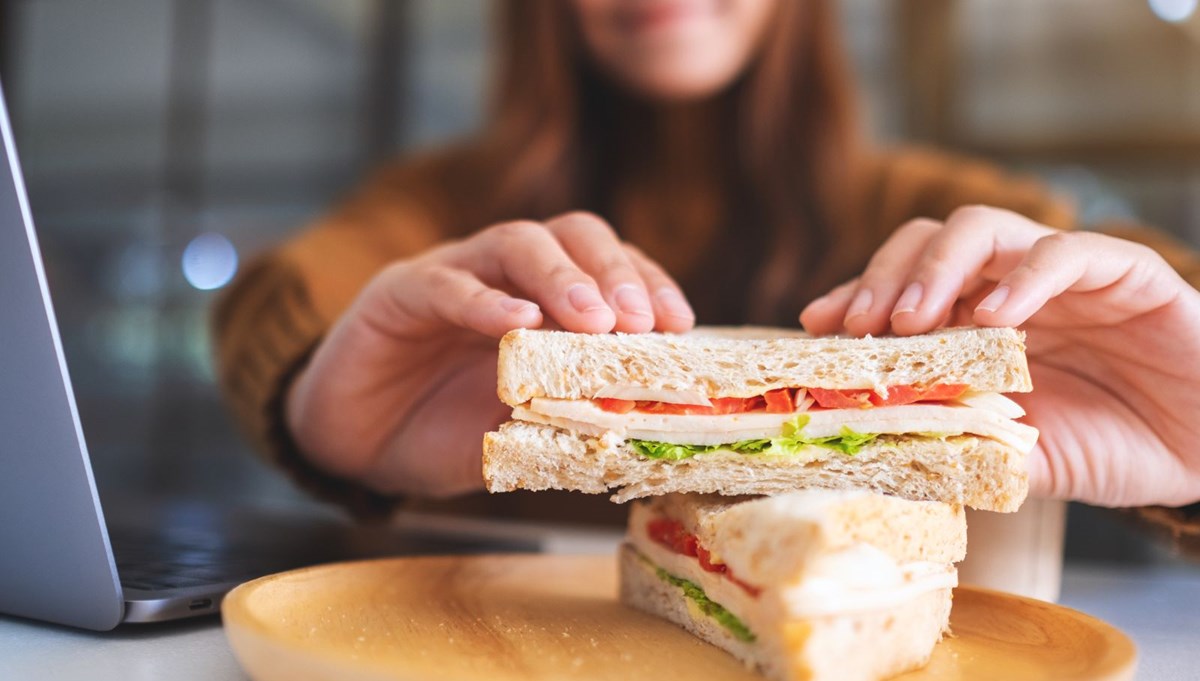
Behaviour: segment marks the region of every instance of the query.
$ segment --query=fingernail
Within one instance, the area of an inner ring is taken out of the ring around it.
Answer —
[[[514,298],[506,298],[500,301],[500,307],[505,311],[511,313],[523,313],[532,310],[536,310],[538,306],[532,302]]]
[[[614,299],[621,312],[632,315],[652,316],[652,312],[649,299],[643,291],[632,285],[626,284],[618,287],[615,292]]]
[[[923,294],[923,285],[919,282],[913,282],[906,287],[897,302],[892,313],[892,317],[902,313],[910,313],[915,312],[917,307],[921,301]]]
[[[695,320],[695,314],[682,295],[673,289],[667,288],[662,288],[656,292],[655,297],[659,304],[664,310],[666,314],[674,317],[691,320]]]
[[[567,297],[570,303],[575,310],[581,313],[589,313],[607,309],[607,306],[597,291],[590,287],[583,284],[575,284],[568,289],[567,293]]]
[[[977,305],[976,310],[994,312],[1004,304],[1010,294],[1010,290],[1008,286],[1002,285],[995,289]]]
[[[870,289],[863,289],[859,291],[853,299],[846,313],[845,319],[849,319],[867,313],[870,309],[873,302],[873,295]]]

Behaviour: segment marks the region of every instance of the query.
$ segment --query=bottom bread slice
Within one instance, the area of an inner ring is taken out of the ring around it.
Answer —
[[[776,681],[879,681],[926,665],[934,647],[948,629],[952,593],[950,588],[932,590],[901,605],[879,610],[797,619],[776,615],[775,622],[746,620],[741,635],[703,611],[679,586],[667,580],[653,564],[626,543],[619,552],[620,598],[626,604],[679,625],[698,637],[725,650]]]
[[[541,424],[513,421],[484,436],[483,473],[489,491],[565,489],[593,493],[612,491],[615,502],[675,492],[770,495],[806,488],[863,489],[914,500],[938,501],[996,512],[1014,512],[1026,497],[1028,485],[1023,454],[994,440],[966,435],[942,438],[881,436],[852,456],[822,451],[823,459],[809,460],[716,452],[677,462],[643,457],[617,437],[595,438]]]

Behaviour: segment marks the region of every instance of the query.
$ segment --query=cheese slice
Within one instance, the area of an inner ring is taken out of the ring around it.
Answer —
[[[876,407],[864,409],[823,409],[780,414],[760,411],[726,415],[686,415],[630,412],[622,414],[603,410],[592,401],[535,398],[526,406],[514,407],[512,419],[549,425],[596,437],[611,434],[621,438],[707,446],[780,436],[785,424],[803,414],[809,419],[802,432],[805,437],[818,438],[839,435],[844,427],[862,434],[925,435],[948,436],[967,434],[993,439],[1023,452],[1031,450],[1039,436],[1036,429],[1012,420],[1010,415],[1024,412],[1012,401],[995,394],[1001,401],[972,398],[978,407],[963,402]]]

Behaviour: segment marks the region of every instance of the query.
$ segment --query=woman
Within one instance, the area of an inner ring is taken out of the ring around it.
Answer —
[[[1068,210],[1035,185],[1002,177],[986,167],[919,152],[883,153],[864,146],[829,2],[568,0],[536,3],[510,0],[499,5],[502,33],[495,107],[484,133],[458,147],[386,169],[340,210],[245,271],[216,314],[222,382],[243,422],[267,452],[314,490],[364,513],[387,509],[396,499],[444,498],[480,489],[481,434],[508,418],[494,394],[496,338],[516,327],[554,326],[581,332],[687,331],[697,319],[704,323],[802,323],[812,333],[923,333],[942,323],[1025,326],[1037,391],[1020,399],[1043,436],[1031,460],[1033,493],[1114,506],[1190,504],[1200,499],[1200,428],[1190,415],[1200,412],[1200,295],[1150,247],[1100,234],[1060,232],[1072,222]],[[1185,252],[1170,253],[1188,277],[1200,282],[1200,265]],[[526,506],[520,495],[475,501],[483,508]],[[533,505],[585,502],[542,496]]]

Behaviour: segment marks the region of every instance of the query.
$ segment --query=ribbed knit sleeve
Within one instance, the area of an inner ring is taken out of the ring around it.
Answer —
[[[305,363],[331,323],[316,310],[301,276],[294,267],[268,256],[253,263],[217,308],[215,323],[220,387],[241,429],[257,451],[288,475],[297,485],[316,498],[338,504],[359,519],[370,520],[387,515],[395,502],[354,483],[333,477],[309,464],[292,439],[284,419],[284,397],[292,380]]]
[[[332,213],[281,246],[251,260],[216,304],[211,321],[219,386],[234,418],[257,451],[315,497],[338,504],[362,520],[385,516],[399,500],[380,495],[359,484],[333,476],[313,466],[293,442],[286,424],[284,401],[290,385],[326,333],[372,277],[392,261],[418,253],[445,237],[445,222],[438,220],[437,192],[428,191],[428,179],[436,174],[425,164],[418,163],[386,168]]]

